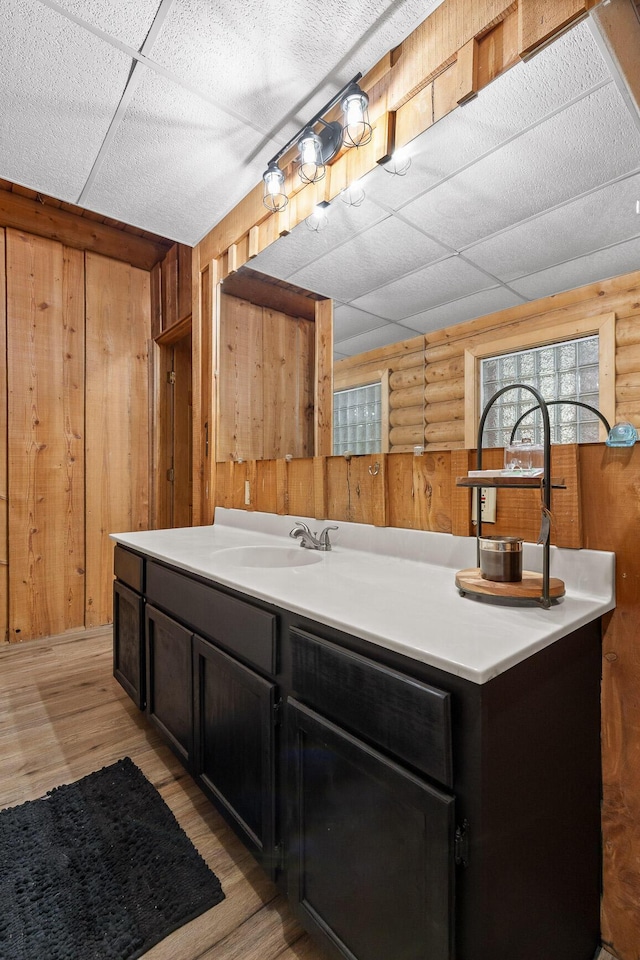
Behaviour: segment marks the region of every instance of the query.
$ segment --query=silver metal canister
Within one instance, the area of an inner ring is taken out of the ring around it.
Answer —
[[[517,582],[522,580],[522,553],[523,539],[514,537],[491,536],[479,538],[480,569],[482,578],[493,581],[506,582]]]

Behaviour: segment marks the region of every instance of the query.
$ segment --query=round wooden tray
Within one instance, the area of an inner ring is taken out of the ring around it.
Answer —
[[[537,601],[541,599],[543,590],[542,574],[523,570],[522,580],[515,582],[501,582],[488,580],[482,577],[480,568],[470,568],[456,572],[455,585],[463,594]],[[549,582],[549,598],[557,599],[565,595],[565,585],[562,580],[550,577]]]

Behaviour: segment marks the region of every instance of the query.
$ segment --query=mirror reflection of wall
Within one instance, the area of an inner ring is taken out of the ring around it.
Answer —
[[[220,284],[217,365],[217,408],[219,412],[216,434],[216,461],[275,459],[287,456],[300,457],[313,455],[315,301],[322,298],[283,282],[271,280],[243,267]]]

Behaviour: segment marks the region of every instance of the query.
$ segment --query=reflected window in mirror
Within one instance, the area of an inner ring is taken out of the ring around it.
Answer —
[[[345,453],[362,454],[382,452],[382,409],[381,382],[334,392],[333,455],[340,455]]]
[[[482,358],[480,370],[481,386],[481,404],[483,409],[498,390],[511,384],[520,383],[535,387],[546,401],[578,401],[599,409],[599,337],[595,335],[549,344],[539,347]],[[542,421],[539,411],[523,417],[535,404],[535,399],[527,390],[506,392],[498,399],[489,412],[485,425],[484,444],[488,447],[502,447],[509,443],[513,428],[523,416],[516,437],[528,437],[537,443],[542,442]],[[570,403],[559,403],[548,407],[552,443],[578,443],[597,442],[599,437],[599,420],[595,413]]]

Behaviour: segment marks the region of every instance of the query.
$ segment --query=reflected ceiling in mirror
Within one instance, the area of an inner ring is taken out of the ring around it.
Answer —
[[[303,222],[252,260],[252,268],[335,300],[335,359],[347,357],[581,285],[636,270],[640,261],[640,217],[635,211],[640,192],[640,116],[622,78],[617,73],[592,20],[585,20],[527,62],[518,64],[479,92],[477,97],[440,120],[407,147],[413,163],[405,176],[392,176],[381,166],[361,180],[367,199],[358,207],[349,206],[336,197],[327,209],[328,223],[321,232],[310,231]]]

